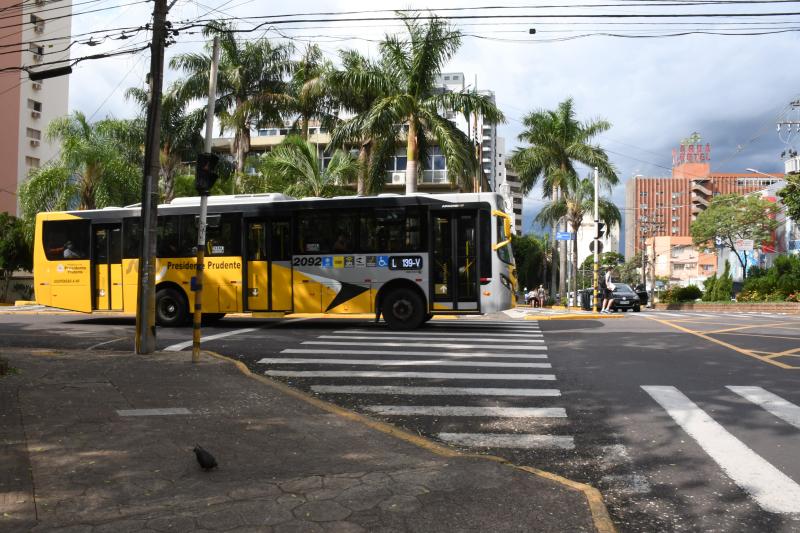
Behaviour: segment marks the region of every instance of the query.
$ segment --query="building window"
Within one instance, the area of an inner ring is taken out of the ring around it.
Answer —
[[[39,140],[41,140],[41,132],[42,131],[31,128],[26,128],[26,135],[28,139]]]
[[[448,75],[444,76],[444,80],[447,81],[451,80],[450,79],[450,77],[451,76]]]
[[[44,53],[44,46],[36,43],[29,43],[29,49],[33,54],[35,60],[41,60]]]
[[[647,191],[640,191],[640,197],[647,197]]]
[[[672,195],[672,199],[676,199],[680,197],[681,193],[679,192],[673,192]]]
[[[41,159],[33,157],[27,156],[25,158],[26,165],[30,168],[39,168],[40,166],[40,160]]]
[[[671,229],[671,231],[673,234],[677,234],[679,230],[679,228],[675,226],[674,225]]]
[[[36,113],[41,113],[42,109],[42,103],[34,100],[32,99],[28,99],[27,104],[28,109]]]
[[[640,209],[648,209],[648,204],[640,204]]]
[[[672,221],[674,222],[679,221],[680,217],[678,216],[672,216]]]

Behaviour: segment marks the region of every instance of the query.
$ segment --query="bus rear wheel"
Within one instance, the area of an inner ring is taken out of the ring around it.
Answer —
[[[409,330],[417,328],[423,323],[426,313],[423,300],[415,291],[403,288],[398,288],[390,292],[383,301],[382,310],[383,317],[390,329],[397,330]]]
[[[156,321],[158,325],[166,327],[176,327],[186,325],[189,321],[188,303],[181,293],[172,288],[163,288],[156,293]]]

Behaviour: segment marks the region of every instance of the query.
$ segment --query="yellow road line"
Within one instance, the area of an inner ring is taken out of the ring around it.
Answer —
[[[420,447],[438,455],[446,457],[463,457],[493,461],[554,481],[573,490],[582,492],[587,501],[596,530],[600,533],[615,533],[616,529],[609,515],[599,490],[587,484],[574,481],[558,475],[531,467],[517,465],[497,456],[464,453],[387,423],[370,418],[366,416],[319,399],[304,392],[262,375],[254,374],[244,363],[212,351],[204,350],[207,355],[234,364],[242,374],[325,411],[365,425],[371,428]]]
[[[767,357],[758,355],[751,350],[747,350],[718,339],[708,336],[703,332],[695,331],[667,321],[647,316],[647,318],[661,323],[682,331],[699,337],[730,349],[747,356],[783,369],[800,369],[799,367],[771,360]]]
[[[756,328],[767,327],[779,326],[785,322],[778,322],[780,323],[764,324],[760,324],[744,326],[740,326],[731,328],[725,328],[717,330],[705,331],[702,333],[710,334],[714,334],[730,332]]]
[[[783,356],[796,354],[800,352],[800,346],[799,348],[795,348],[791,349],[781,352],[777,352],[770,354],[770,358]]]
[[[728,332],[724,332],[720,334],[739,336],[761,337],[768,338],[790,340],[794,340],[800,342],[800,336],[791,337],[783,336],[770,335],[760,334],[744,333]],[[768,353],[773,353],[771,352],[765,352]]]

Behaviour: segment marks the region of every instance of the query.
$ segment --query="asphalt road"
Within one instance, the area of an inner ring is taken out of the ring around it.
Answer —
[[[622,531],[800,531],[800,392],[797,388],[800,363],[800,317],[711,313],[642,313],[615,320],[536,321],[471,319],[434,321],[417,331],[398,334],[380,324],[348,319],[276,321],[228,318],[204,330],[204,348],[243,360],[254,372],[264,373],[335,403],[466,450],[503,456],[518,464],[531,465],[597,486],[603,493],[613,518]],[[4,314],[0,316],[0,346],[7,350],[15,347],[131,350],[134,344],[132,319],[52,315]],[[185,349],[192,330],[159,329],[158,349]]]

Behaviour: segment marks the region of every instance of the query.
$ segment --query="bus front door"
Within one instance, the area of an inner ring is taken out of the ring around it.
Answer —
[[[275,219],[272,220],[247,221],[247,272],[246,279],[247,311],[291,311],[292,290],[291,279],[290,224],[289,220]]]
[[[478,236],[477,213],[472,211],[433,211],[432,216],[432,234],[433,251],[431,275],[432,310],[479,311],[480,292],[478,261],[479,256],[477,246],[480,241]]]
[[[93,226],[92,235],[93,252],[92,256],[93,272],[93,310],[123,310],[123,282],[121,258],[122,254],[121,224],[109,224]]]

